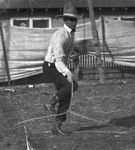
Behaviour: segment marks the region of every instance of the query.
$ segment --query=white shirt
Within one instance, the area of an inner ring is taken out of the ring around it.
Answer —
[[[50,44],[48,48],[47,55],[45,57],[45,61],[52,63],[55,63],[55,65],[58,71],[62,73],[65,77],[66,74],[69,70],[67,64],[68,66],[68,63],[70,56],[72,53],[74,49],[74,32],[72,32],[72,31],[68,26],[64,24],[64,26],[55,32],[52,36],[50,40]]]

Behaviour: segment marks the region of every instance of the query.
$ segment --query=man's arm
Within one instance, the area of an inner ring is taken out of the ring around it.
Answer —
[[[55,63],[55,65],[58,71],[60,72],[65,76],[67,76],[67,80],[70,82],[72,82],[73,78],[73,74],[68,68],[66,64],[65,66],[64,59],[62,57],[60,58],[58,58]]]

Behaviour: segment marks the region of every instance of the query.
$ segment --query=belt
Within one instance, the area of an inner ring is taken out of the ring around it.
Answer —
[[[48,66],[49,67],[55,67],[55,64],[54,63],[46,62],[45,60],[45,62]]]

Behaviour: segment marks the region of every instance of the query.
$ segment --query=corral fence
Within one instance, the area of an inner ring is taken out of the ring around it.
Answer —
[[[73,71],[74,71],[75,75],[76,75],[78,80],[81,79],[87,79],[92,80],[99,79],[99,75],[97,67],[97,60],[96,56],[92,56],[88,54],[84,54],[84,55],[79,56],[78,59],[72,59],[69,64],[69,68]],[[135,75],[135,67],[121,65],[117,64],[112,61],[110,62],[104,60],[106,59],[103,59],[102,61],[103,71],[104,69],[104,74],[106,79],[121,78],[127,78],[134,77]]]

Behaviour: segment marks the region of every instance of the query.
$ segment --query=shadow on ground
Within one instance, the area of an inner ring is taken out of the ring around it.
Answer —
[[[135,126],[135,115],[131,115],[133,116],[122,117],[122,118],[111,119],[108,123],[115,126],[120,127],[120,126],[130,128]]]
[[[87,131],[95,129],[102,129],[107,127],[111,127],[108,125],[98,125],[96,126],[90,126],[80,127],[75,130],[76,131]]]
[[[105,129],[113,126],[114,127],[124,127],[128,128],[135,127],[135,115],[131,115],[133,116],[129,116],[120,118],[112,119],[105,124],[103,125],[89,126],[78,127],[78,128],[73,131],[88,131],[96,129],[104,129],[105,127]]]

